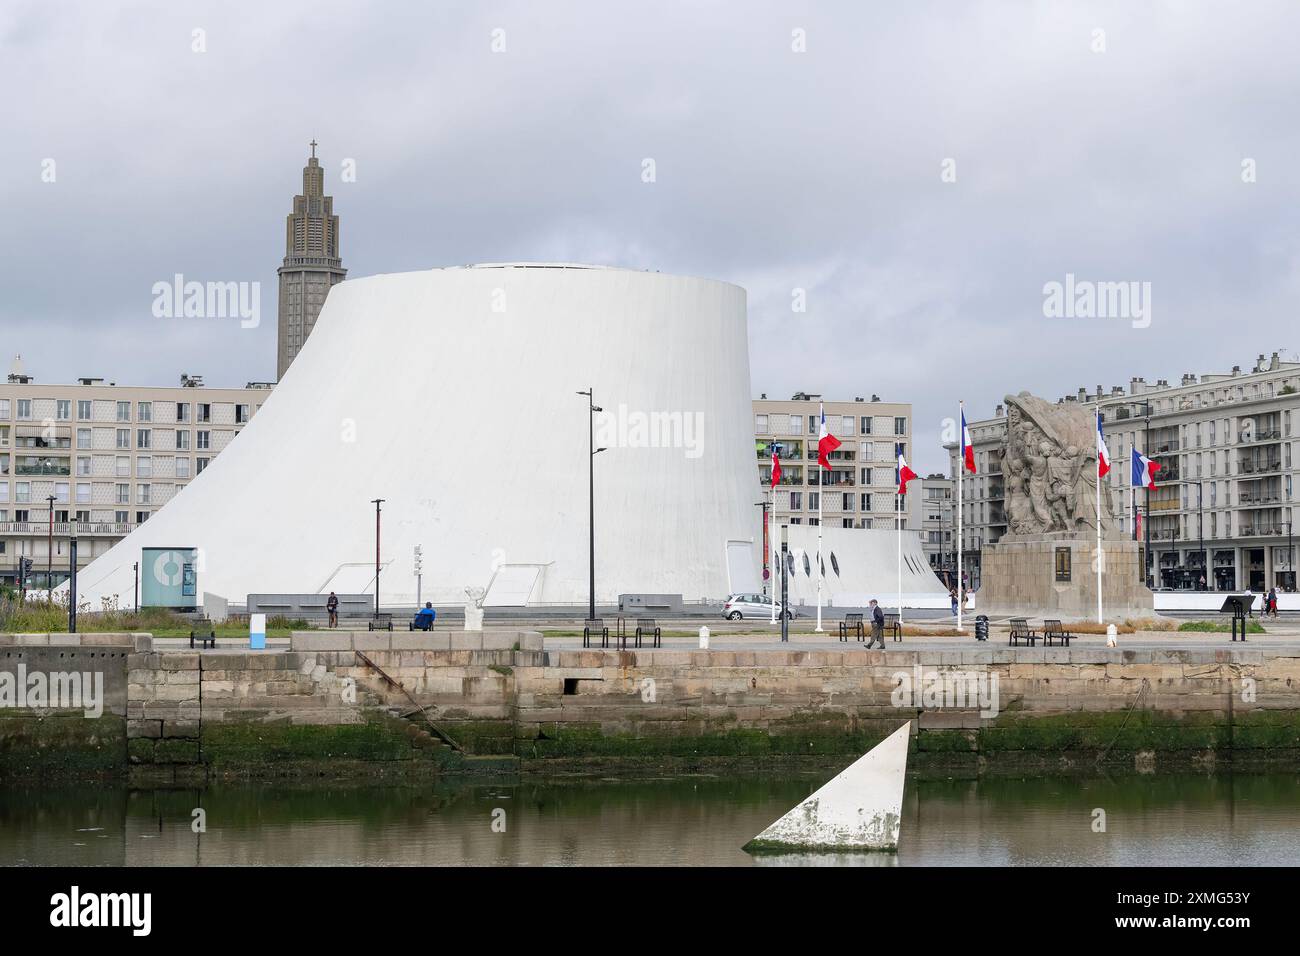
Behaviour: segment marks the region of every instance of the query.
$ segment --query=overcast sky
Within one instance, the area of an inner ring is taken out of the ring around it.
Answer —
[[[752,391],[782,398],[799,389],[839,399],[871,394],[915,404],[917,471],[943,469],[939,426],[964,397],[970,420],[988,416],[1003,394],[1025,388],[1053,399],[1075,390],[1250,365],[1258,353],[1298,348],[1300,124],[1299,4],[1283,2],[744,2],[292,3],[50,3],[6,0],[0,14],[0,346],[43,382],[95,375],[121,383],[175,384],[183,370],[221,386],[275,378],[275,271],[283,254],[284,221],[314,137],[341,222],[341,252],[351,277],[481,261],[564,259],[724,278],[748,289]],[[153,318],[151,285],[178,273],[195,280],[261,281],[263,324]],[[1150,282],[1150,326],[1121,318],[1046,317],[1043,287],[1072,273],[1080,280]],[[642,182],[643,159],[655,160],[655,183]],[[356,182],[341,179],[345,159],[355,160]],[[806,290],[806,312],[792,310],[796,289]]]

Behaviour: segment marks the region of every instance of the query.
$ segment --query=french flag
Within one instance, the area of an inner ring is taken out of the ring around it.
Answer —
[[[818,442],[819,455],[818,460],[821,466],[828,470],[832,468],[827,456],[841,445],[840,441],[828,431],[824,410],[824,405],[820,405],[820,426]]]
[[[976,472],[975,458],[969,431],[964,414],[964,407],[961,411],[961,452],[964,462],[966,470],[972,473]]]
[[[907,464],[903,454],[901,444],[898,447],[898,467],[897,465],[899,487],[898,494],[905,495],[907,482],[916,478],[917,476]]]
[[[782,474],[778,456],[778,446],[774,443],[770,445],[772,457],[771,486],[774,490],[780,480]]]
[[[1099,409],[1096,414],[1097,432],[1097,441],[1098,475],[1099,479],[1103,477],[1109,472],[1111,465],[1108,451],[1102,430]]]
[[[1142,487],[1155,490],[1156,486],[1154,474],[1161,468],[1160,464],[1151,460],[1134,448],[1132,452],[1132,487]]]

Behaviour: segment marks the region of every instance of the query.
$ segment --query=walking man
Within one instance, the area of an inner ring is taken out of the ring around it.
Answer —
[[[885,621],[883,612],[876,599],[870,600],[870,606],[872,614],[871,619],[872,623],[871,639],[866,648],[870,649],[876,641],[879,641],[880,649],[884,650],[885,646],[883,638]]]
[[[331,591],[328,597],[326,604],[328,615],[328,626],[332,628],[336,627],[338,622],[337,611],[339,602],[336,593]]]

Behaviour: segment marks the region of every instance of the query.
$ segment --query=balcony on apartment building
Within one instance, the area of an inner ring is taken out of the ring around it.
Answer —
[[[1238,462],[1238,472],[1240,476],[1259,475],[1266,475],[1281,472],[1281,458],[1257,456],[1241,457]]]
[[[74,528],[77,535],[91,537],[105,536],[122,537],[128,534],[138,526],[134,523],[102,522],[53,522],[53,535],[57,537],[69,538]],[[51,525],[47,520],[31,520],[27,521],[0,521],[0,535],[8,535],[44,537],[50,534]]]
[[[763,439],[756,443],[756,459],[761,460],[766,460],[770,461],[771,453],[770,445],[775,444],[777,448],[777,456],[779,460],[784,461],[800,460],[803,456],[803,442],[799,440],[790,440],[778,441],[774,439]]]

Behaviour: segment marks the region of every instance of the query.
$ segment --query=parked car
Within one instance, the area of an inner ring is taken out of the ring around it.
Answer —
[[[757,620],[770,620],[772,616],[772,602],[761,594],[745,593],[730,595],[723,606],[723,616],[728,620],[739,620],[747,618]],[[785,617],[789,619],[795,616],[791,610],[784,610]],[[781,602],[777,602],[779,609]]]

